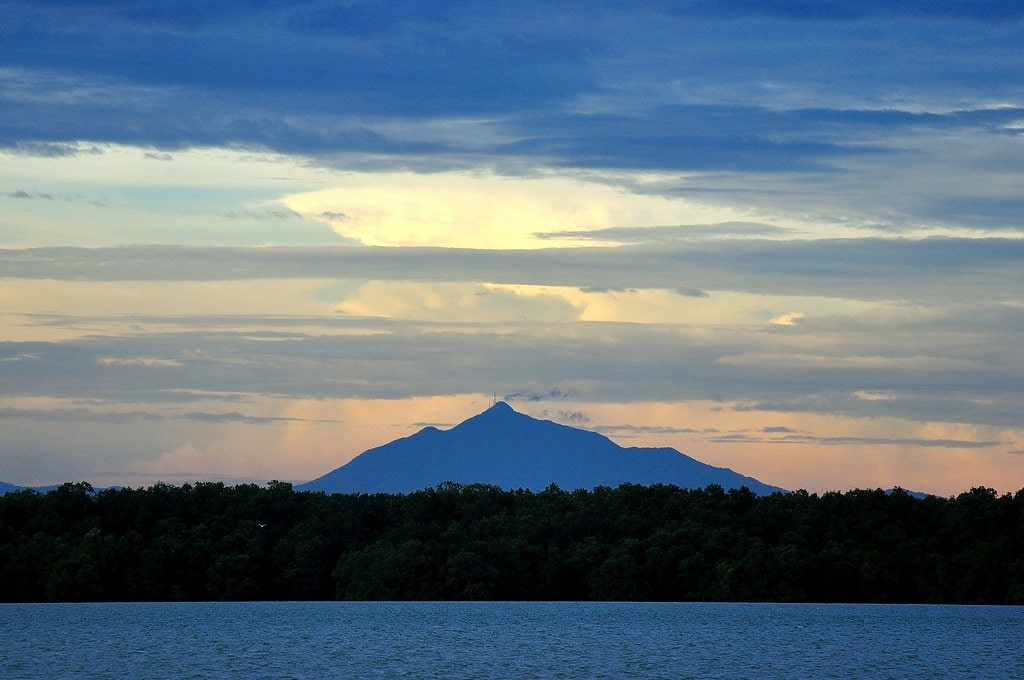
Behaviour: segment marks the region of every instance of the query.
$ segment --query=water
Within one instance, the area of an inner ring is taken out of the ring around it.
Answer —
[[[905,678],[1024,677],[1024,608],[998,607],[675,603],[173,603],[0,605],[0,677],[9,678],[658,678]]]

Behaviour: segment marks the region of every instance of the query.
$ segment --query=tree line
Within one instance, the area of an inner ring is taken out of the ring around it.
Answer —
[[[24,490],[0,496],[0,601],[37,601],[422,599],[972,603],[1024,604],[1024,491],[1000,496],[992,489],[976,488],[952,498],[917,497],[904,491],[863,490],[819,495],[801,491],[758,496],[746,489],[684,489],[669,485],[602,487],[592,490],[503,490],[495,486],[446,484],[405,495],[296,493],[288,483],[272,482],[268,486],[208,483],[97,490],[84,483],[67,484],[47,493]]]

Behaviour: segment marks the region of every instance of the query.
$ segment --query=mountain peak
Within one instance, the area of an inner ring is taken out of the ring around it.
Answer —
[[[506,431],[524,425],[529,421],[534,421],[535,419],[512,408],[506,401],[497,401],[485,410],[455,426],[450,431],[458,430],[462,431],[475,428],[493,428]]]
[[[491,407],[486,410],[497,412],[514,412],[514,410],[507,402],[503,401],[495,401]]]
[[[447,482],[493,484],[505,488],[543,489],[553,483],[568,489],[614,486],[628,482],[642,484],[666,483],[695,489],[716,483],[726,488],[745,486],[759,494],[780,490],[727,469],[707,465],[671,448],[623,448],[598,432],[583,430],[520,413],[503,401],[496,401],[489,408],[446,431],[428,427],[415,434],[364,452],[341,467],[297,489],[336,492],[372,492],[406,493]]]
[[[511,416],[530,417],[517,411],[505,401],[497,401],[484,411],[475,417],[485,417],[489,419],[497,418],[507,418]]]
[[[485,417],[489,418],[498,417],[506,417],[510,415],[523,415],[511,407],[507,402],[501,401],[496,401],[485,410],[475,416],[473,416],[468,420],[473,420],[477,418]]]

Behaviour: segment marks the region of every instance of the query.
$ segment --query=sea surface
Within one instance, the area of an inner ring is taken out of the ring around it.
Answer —
[[[673,603],[494,603],[440,602],[414,603],[176,603],[0,604],[0,678],[808,678],[1024,678],[1024,607]]]

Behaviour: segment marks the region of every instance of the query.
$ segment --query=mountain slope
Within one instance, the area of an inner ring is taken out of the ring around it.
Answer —
[[[295,488],[333,493],[375,492],[406,493],[447,482],[492,484],[507,489],[541,490],[553,483],[564,489],[616,486],[626,482],[645,484],[666,483],[694,489],[716,484],[728,489],[746,486],[759,495],[781,490],[727,469],[709,466],[670,448],[623,448],[600,434],[537,419],[517,412],[504,402],[499,403],[445,432],[429,426],[415,434],[366,451],[338,469]]]

